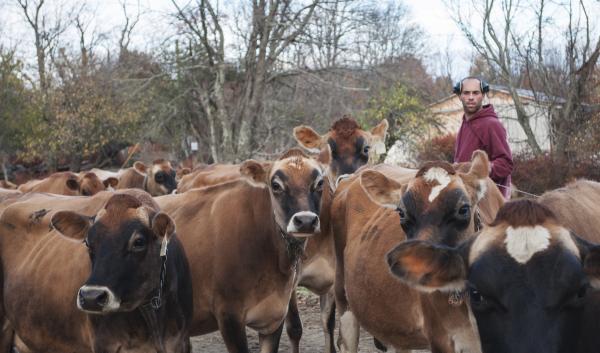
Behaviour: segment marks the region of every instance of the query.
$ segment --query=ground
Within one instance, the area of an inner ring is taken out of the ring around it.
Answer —
[[[300,345],[300,351],[303,353],[318,353],[323,352],[324,344],[324,338],[320,318],[318,297],[304,289],[300,288],[298,291],[298,305],[303,324],[303,333]],[[193,353],[226,353],[227,351],[219,332],[192,338]],[[359,352],[364,353],[376,353],[380,352],[374,347],[372,336],[362,330],[361,331],[359,347]],[[247,330],[250,352],[259,352],[258,337],[257,333],[249,329]],[[279,352],[289,352],[291,351],[288,339],[284,329],[280,346]],[[336,332],[335,337],[337,338],[339,327],[339,319],[336,324]]]

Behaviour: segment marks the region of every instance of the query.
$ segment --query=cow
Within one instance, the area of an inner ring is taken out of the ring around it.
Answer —
[[[484,152],[476,150],[467,173],[458,172],[447,162],[428,162],[417,171],[401,169],[394,173],[367,169],[354,177],[340,183],[336,192],[331,210],[331,221],[334,235],[337,264],[335,284],[336,302],[340,315],[340,337],[338,343],[342,352],[357,352],[358,329],[361,325],[382,343],[397,350],[430,348],[432,352],[480,352],[477,334],[469,320],[468,311],[459,294],[453,297],[441,292],[423,294],[392,278],[384,258],[391,248],[407,239],[426,239],[437,244],[454,245],[472,235],[484,219],[494,218],[480,213],[486,210],[494,215],[503,203],[503,196],[488,177],[489,160]]]
[[[179,236],[187,252],[193,279],[194,305],[194,316],[191,335],[203,334],[219,330],[229,352],[249,352],[245,330],[246,326],[258,331],[263,352],[276,352],[289,301],[296,287],[301,268],[306,239],[321,231],[319,215],[324,182],[323,177],[329,155],[321,155],[319,160],[307,156],[302,150],[296,148],[285,152],[277,161],[260,163],[253,160],[246,161],[240,165],[241,179],[202,188],[189,190],[184,193],[163,196],[155,198],[162,210],[172,217],[177,227]]]
[[[101,181],[95,173],[89,172],[83,173],[79,175],[72,172],[58,172],[52,174],[44,179],[40,180],[33,180],[19,186],[18,190],[22,192],[44,192],[62,195],[73,196],[91,196],[110,187],[115,187],[119,181],[113,177]]]
[[[2,352],[9,352],[14,335],[16,348],[21,352],[161,352],[190,353],[189,330],[192,308],[192,294],[190,273],[185,254],[175,235],[175,227],[169,216],[159,210],[156,204],[147,193],[135,189],[118,193],[102,192],[90,198],[76,198],[44,194],[26,194],[18,201],[8,206],[0,217],[0,256],[2,275],[0,319],[4,322],[0,342]]]
[[[321,223],[321,232],[308,240],[305,253],[306,257],[299,280],[299,285],[305,287],[320,296],[321,320],[325,337],[325,353],[335,352],[335,348],[333,336],[335,323],[335,302],[333,292],[333,285],[335,278],[335,256],[333,242],[330,226],[330,217],[329,213],[334,192],[338,182],[362,167],[374,163],[377,159],[379,154],[385,152],[385,139],[389,124],[385,119],[368,131],[361,129],[358,123],[348,115],[334,121],[329,131],[321,136],[312,128],[305,125],[298,126],[293,129],[293,134],[300,146],[311,151],[320,152],[331,150],[331,162],[327,171],[320,215]],[[286,328],[291,339],[294,352],[298,352],[298,345],[302,332],[302,328],[295,297],[293,295],[286,321]]]
[[[240,164],[213,164],[184,175],[182,177],[178,184],[177,193],[181,193],[194,188],[199,188],[218,184],[242,178],[241,177],[240,170]]]
[[[158,159],[153,162],[151,167],[147,167],[143,162],[136,161],[132,167],[126,169],[121,173],[117,189],[138,188],[146,191],[153,196],[158,196],[172,193],[177,187],[176,172],[172,167],[169,161],[162,159]]]
[[[17,189],[17,185],[7,180],[0,180],[0,188],[5,189],[7,189],[12,190]]]
[[[392,273],[406,283],[423,291],[441,290],[446,292],[467,291],[471,310],[475,318],[484,353],[506,353],[543,352],[553,353],[582,352],[596,352],[598,348],[598,332],[599,294],[591,289],[600,289],[600,246],[594,245],[575,234],[545,203],[549,198],[558,199],[578,195],[588,200],[596,199],[600,192],[599,183],[593,191],[597,194],[591,197],[575,192],[567,195],[554,191],[545,199],[535,200],[523,199],[509,202],[500,209],[494,222],[475,237],[454,247],[449,247],[421,240],[407,241],[392,249],[386,257]],[[598,214],[578,207],[585,203],[574,198],[561,204],[561,211],[568,209],[567,213],[580,212],[589,216]],[[596,227],[586,238],[600,241],[600,233]],[[599,223],[587,217],[586,222]]]
[[[353,173],[362,166],[369,163],[373,164],[381,153],[385,153],[385,139],[389,124],[385,118],[376,126],[369,131],[362,130],[357,122],[349,116],[345,116],[335,121],[328,132],[322,135],[318,133],[310,127],[303,125],[295,127],[293,131],[294,136],[298,143],[305,148],[317,152],[322,150],[325,145],[330,145],[332,156],[332,161],[328,175],[332,187],[336,186],[339,178]]]

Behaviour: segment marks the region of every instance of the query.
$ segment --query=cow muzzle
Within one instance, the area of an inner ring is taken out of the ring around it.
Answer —
[[[319,216],[313,212],[307,211],[301,211],[293,215],[288,223],[286,231],[296,237],[304,237],[311,236],[315,233],[320,232],[320,223]]]
[[[102,286],[92,286],[84,285],[79,290],[77,300],[77,307],[81,310],[90,313],[104,313],[117,311],[120,307],[120,301],[108,287]]]

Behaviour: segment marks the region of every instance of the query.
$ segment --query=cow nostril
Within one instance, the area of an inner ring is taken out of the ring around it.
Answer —
[[[300,216],[295,216],[293,219],[294,225],[298,227],[302,226],[303,225],[303,221]]]
[[[101,306],[105,306],[108,302],[109,297],[107,293],[108,292],[103,292],[97,296],[96,299],[96,303]]]
[[[317,225],[319,218],[315,216],[312,220],[311,225],[311,226],[315,227]]]

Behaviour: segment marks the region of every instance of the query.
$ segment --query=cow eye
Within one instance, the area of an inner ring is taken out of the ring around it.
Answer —
[[[132,246],[132,250],[135,251],[139,251],[144,249],[146,245],[146,239],[142,236],[138,236],[138,237],[134,239]]]
[[[478,311],[485,311],[496,310],[500,311],[505,312],[507,311],[503,305],[498,301],[488,296],[484,296],[477,288],[473,286],[469,286],[468,290],[469,298],[471,305],[472,309]]]
[[[271,188],[274,193],[281,193],[283,191],[283,187],[279,182],[274,180],[274,181],[271,182]]]
[[[468,217],[470,212],[470,205],[464,205],[460,207],[457,213],[459,217],[464,218]]]
[[[315,191],[320,192],[322,191],[323,187],[323,183],[324,183],[323,179],[321,179],[316,183],[315,187]]]
[[[163,173],[159,173],[155,175],[155,181],[158,183],[162,183],[164,181],[164,177]]]
[[[369,145],[365,145],[363,148],[363,154],[368,155],[370,150],[370,146]]]
[[[399,206],[396,209],[396,211],[399,215],[400,219],[402,220],[406,218],[406,214],[404,210]]]

